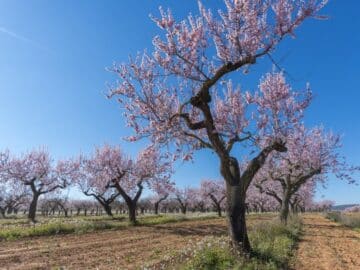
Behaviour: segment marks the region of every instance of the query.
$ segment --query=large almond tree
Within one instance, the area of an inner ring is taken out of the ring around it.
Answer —
[[[260,88],[256,94],[242,91],[231,82],[229,75],[235,73],[240,77],[240,71],[248,72],[258,59],[271,53],[286,35],[294,36],[294,31],[306,18],[315,17],[326,1],[304,0],[224,0],[225,9],[215,13],[204,7],[199,1],[199,14],[195,16],[190,14],[187,19],[180,21],[175,20],[170,10],[166,11],[160,9],[161,17],[151,17],[159,27],[161,32],[153,38],[154,49],[130,59],[128,64],[115,65],[113,70],[119,77],[119,83],[110,91],[109,96],[117,98],[123,107],[128,126],[134,129],[135,134],[127,139],[134,141],[144,138],[150,139],[154,145],[168,145],[172,142],[177,154],[181,154],[185,160],[190,159],[193,151],[203,148],[208,148],[219,156],[220,172],[226,183],[229,230],[233,245],[238,251],[250,252],[250,244],[248,239],[245,218],[245,203],[246,191],[252,179],[272,151],[286,151],[282,138],[287,125],[293,125],[307,105],[308,98],[302,99],[289,88],[281,74],[270,74],[262,79]],[[243,171],[239,170],[238,160],[232,150],[237,143],[247,143],[252,145],[257,152]],[[260,140],[268,142],[262,148],[257,147]],[[253,112],[256,117],[250,117]]]

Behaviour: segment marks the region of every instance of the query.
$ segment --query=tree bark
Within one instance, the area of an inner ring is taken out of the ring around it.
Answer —
[[[126,193],[122,188],[118,182],[115,182],[113,186],[114,187],[116,188],[125,201],[127,205],[128,209],[130,224],[131,222],[134,226],[137,223],[136,218],[136,213],[137,203],[142,193],[143,189],[142,183],[140,182],[137,184],[138,188],[138,190],[134,198],[132,198],[128,195]]]
[[[288,220],[289,212],[290,197],[291,197],[289,193],[287,192],[285,192],[283,198],[280,210],[280,219],[281,223],[285,224],[286,225]]]
[[[6,209],[4,208],[0,208],[0,212],[1,218],[6,218]]]
[[[33,193],[33,197],[29,208],[28,219],[29,219],[33,222],[36,222],[35,217],[36,219],[36,214],[38,199],[40,195],[39,193]]]
[[[157,201],[156,201],[154,205],[154,209],[155,215],[158,215],[159,205],[162,201],[166,200],[168,196],[168,194],[166,194],[166,195],[162,197]]]
[[[155,201],[154,208],[154,214],[157,215],[158,215],[159,204],[158,200],[156,203]]]
[[[110,204],[104,204],[103,206],[105,211],[108,216],[113,217],[112,210]]]
[[[130,223],[134,225],[137,223],[136,216],[136,203],[130,202],[132,203],[128,203],[129,217]]]
[[[213,204],[217,212],[219,217],[223,216],[222,215],[221,203],[225,198],[225,196],[223,197],[218,201],[214,195],[213,194],[209,194],[210,199],[213,201]]]
[[[217,211],[219,217],[222,217],[222,211],[220,205],[216,205]]]
[[[232,186],[227,184],[227,214],[229,222],[229,232],[232,242],[233,247],[237,250],[242,251],[246,253],[250,253],[251,248],[247,233],[247,229],[245,216],[246,212],[245,196],[242,196],[242,187],[238,185],[239,186]]]

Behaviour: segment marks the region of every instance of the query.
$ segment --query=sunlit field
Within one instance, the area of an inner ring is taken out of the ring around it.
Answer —
[[[360,127],[359,123],[360,1],[296,0],[196,0],[189,1],[109,0],[75,1],[1,0],[0,8],[0,270],[80,270],[84,269],[155,270],[360,270]]]
[[[180,214],[147,215],[139,216],[138,223],[135,227],[130,224],[123,215],[115,216],[111,218],[103,216],[55,217],[39,217],[37,224],[30,224],[25,217],[10,217],[1,221],[0,233],[2,246],[0,250],[2,256],[0,260],[6,267],[24,267],[35,268],[60,267],[81,268],[92,267],[100,263],[104,267],[111,268],[122,267],[154,269],[171,269],[182,266],[186,269],[200,269],[208,267],[238,267],[242,265],[254,269],[260,265],[264,269],[274,269],[287,266],[291,258],[292,250],[299,236],[301,228],[301,220],[295,220],[286,228],[277,221],[275,213],[253,214],[248,214],[248,222],[250,230],[250,238],[254,247],[254,258],[250,260],[236,260],[229,248],[226,233],[226,220],[215,213],[192,213],[184,215]],[[120,248],[106,254],[111,247],[132,245],[132,249]],[[51,247],[43,254],[45,245]],[[25,247],[28,251],[24,253],[21,247]],[[18,252],[23,253],[20,259]],[[12,250],[11,254],[5,250]],[[43,261],[46,256],[48,262]],[[124,257],[126,260],[117,260]]]

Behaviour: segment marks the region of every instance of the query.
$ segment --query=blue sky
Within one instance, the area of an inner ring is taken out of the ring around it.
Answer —
[[[158,14],[158,6],[171,7],[177,18],[182,18],[190,11],[197,13],[197,1],[150,1],[146,0],[92,1],[0,0],[0,149],[8,148],[17,153],[36,147],[46,145],[56,158],[64,158],[78,153],[91,151],[95,145],[106,143],[120,144],[133,156],[143,145],[125,143],[120,139],[130,131],[126,130],[116,102],[105,99],[106,83],[113,83],[116,79],[114,75],[104,70],[115,62],[125,61],[129,55],[151,46],[151,39],[157,29],[148,17],[149,13]],[[360,164],[360,120],[360,92],[358,88],[360,77],[360,35],[358,31],[360,24],[360,1],[331,1],[322,12],[330,17],[325,21],[309,20],[297,31],[297,39],[286,39],[273,55],[291,76],[290,82],[296,87],[302,88],[308,80],[316,96],[306,115],[306,121],[309,126],[323,123],[328,128],[344,135],[342,152],[352,164]],[[196,154],[195,163],[178,165],[174,178],[179,185],[196,185],[202,177],[218,177],[218,164],[214,155],[206,151]],[[332,199],[340,203],[360,202],[360,186],[350,186],[329,176],[328,189],[320,188],[316,195],[318,199]],[[244,80],[244,86],[256,86],[262,73],[271,70],[271,63],[265,59],[251,69],[251,73]],[[207,6],[218,7],[221,1],[203,1]]]

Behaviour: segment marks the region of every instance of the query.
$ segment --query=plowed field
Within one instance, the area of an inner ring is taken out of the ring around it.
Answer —
[[[306,215],[303,217],[304,225],[304,234],[299,244],[294,265],[294,269],[299,270],[360,270],[360,233],[331,221],[320,215]]]

